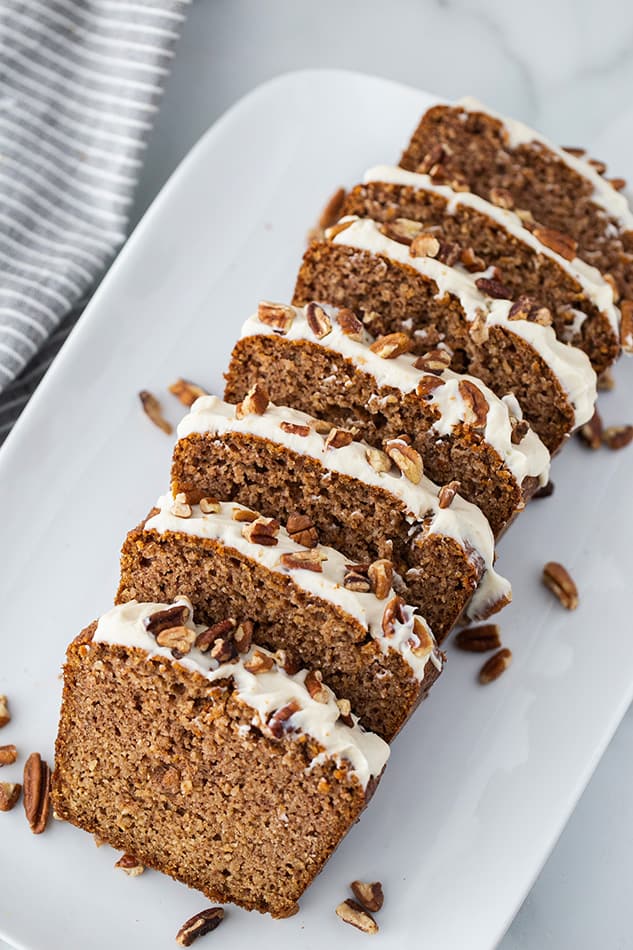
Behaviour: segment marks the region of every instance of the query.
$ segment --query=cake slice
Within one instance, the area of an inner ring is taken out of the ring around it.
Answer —
[[[354,430],[376,449],[403,436],[399,459],[406,468],[407,459],[439,485],[459,480],[461,495],[481,508],[497,537],[536,489],[548,481],[549,454],[539,438],[521,418],[521,411],[514,398],[498,399],[480,380],[446,370],[447,356],[441,349],[420,360],[405,353],[409,340],[401,334],[389,341],[373,341],[353,312],[309,304],[304,308],[264,302],[243,327],[242,336],[234,348],[226,380],[225,398],[234,404],[244,399],[252,385],[261,381],[275,404],[294,407],[337,426]]]
[[[542,325],[542,310],[520,297],[515,303],[499,297],[508,293],[490,271],[476,278],[461,266],[450,266],[431,256],[439,246],[436,238],[424,232],[403,235],[400,241],[387,236],[388,227],[370,219],[346,218],[325,234],[330,239],[312,244],[305,253],[296,284],[293,302],[300,306],[313,300],[350,308],[360,313],[372,335],[384,335],[403,331],[411,334],[414,351],[422,355],[431,345],[441,341],[452,354],[452,367],[481,378],[499,397],[511,392],[518,400],[524,416],[553,453],[573,430],[593,416],[597,380],[585,353],[558,341],[550,325]],[[548,311],[544,322],[552,321]]]
[[[206,628],[192,623],[190,605],[182,597],[174,604],[132,602],[114,608],[88,627],[69,645],[65,667],[63,700],[56,749],[53,795],[55,814],[127,853],[142,863],[203,892],[211,901],[230,902],[280,918],[296,912],[298,899],[363,810],[381,776],[390,748],[378,736],[365,732],[313,672],[286,673],[272,653],[242,641],[244,651],[221,663],[194,645],[205,642]]]
[[[477,278],[485,277],[485,271],[494,265],[499,290],[515,300],[527,294],[536,306],[549,308],[557,338],[585,350],[597,374],[604,371],[619,354],[619,312],[613,300],[613,289],[597,269],[574,256],[573,249],[554,239],[549,230],[536,226],[527,227],[516,213],[503,205],[512,203],[506,192],[493,191],[494,204],[469,191],[455,191],[446,185],[436,184],[428,174],[415,173],[396,166],[373,167],[365,174],[363,182],[348,193],[342,206],[341,217],[356,216],[380,221],[387,226],[387,234],[399,237],[412,231],[411,221],[422,225],[425,233],[438,240],[430,245],[437,259],[444,263],[459,261]]]
[[[603,178],[604,165],[584,159],[582,149],[561,149],[521,122],[498,115],[472,98],[466,98],[453,105],[437,105],[424,114],[400,161],[402,168],[431,174],[434,181],[469,190],[491,201],[500,195],[527,220],[558,232],[554,239],[566,242],[572,252],[612,278],[622,297],[633,301],[633,215],[624,196],[617,189],[625,182]],[[633,347],[632,325],[629,318],[623,328],[623,343],[627,349]]]
[[[181,496],[164,495],[145,522],[127,536],[121,555],[121,580],[116,602],[171,600],[183,594],[192,600],[195,620],[211,626],[221,640],[211,650],[231,651],[230,635],[238,619],[254,624],[254,639],[267,648],[286,650],[292,663],[322,671],[324,680],[340,697],[348,700],[364,726],[390,741],[437,679],[442,667],[442,657],[427,623],[393,591],[386,564],[355,565],[334,549],[320,545],[310,549],[292,539],[280,524],[235,503],[204,500],[190,507]],[[378,579],[372,591],[364,582],[372,571]]]
[[[354,439],[351,432],[331,427],[298,410],[272,405],[258,386],[238,407],[213,396],[200,397],[179,425],[172,469],[173,495],[182,493],[192,505],[207,497],[238,502],[267,516],[277,518],[303,543],[313,547],[319,541],[338,550],[352,562],[369,564],[386,558],[395,572],[398,592],[424,616],[440,643],[466,608],[471,619],[483,619],[511,601],[510,584],[494,571],[494,541],[490,527],[479,509],[459,496],[455,483],[442,491],[423,475],[417,483],[400,470],[386,454]]]

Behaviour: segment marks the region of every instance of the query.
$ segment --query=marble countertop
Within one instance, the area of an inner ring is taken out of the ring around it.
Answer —
[[[173,169],[195,141],[226,108],[261,81],[288,70],[311,67],[340,67],[375,73],[454,98],[469,93],[494,107],[524,120],[565,145],[591,144],[593,154],[613,163],[612,174],[627,177],[632,173],[623,160],[633,146],[633,6],[610,0],[596,4],[587,0],[536,0],[522,4],[501,0],[391,0],[390,5],[374,0],[319,0],[319,4],[284,0],[196,0],[190,8],[156,125],[151,135],[133,214],[135,224]],[[629,792],[633,775],[633,711],[629,711],[546,865],[501,945],[502,950],[594,950],[599,946],[615,950],[632,947],[629,883],[633,877],[633,809]]]

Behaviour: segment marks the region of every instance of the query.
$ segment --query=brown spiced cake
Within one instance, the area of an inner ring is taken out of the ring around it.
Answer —
[[[349,431],[331,427],[300,411],[271,404],[259,386],[236,406],[209,395],[199,398],[179,425],[172,470],[173,495],[183,493],[190,505],[208,497],[237,502],[281,521],[294,538],[310,548],[319,542],[335,548],[353,563],[388,562],[401,597],[420,610],[440,643],[465,610],[471,619],[482,619],[506,605],[511,598],[510,584],[494,572],[494,539],[489,525],[479,509],[459,496],[455,483],[441,490],[400,457],[398,446],[393,453],[401,468],[386,453],[354,439]],[[373,582],[368,578],[355,581],[369,588]]]
[[[521,418],[521,410],[512,396],[500,401],[480,380],[448,370],[446,353],[438,349],[421,361],[405,352],[409,342],[400,335],[384,341],[374,341],[352,311],[309,305],[303,308],[265,302],[244,325],[241,338],[234,348],[226,380],[225,398],[233,404],[243,400],[251,386],[260,381],[276,404],[294,407],[337,426],[354,430],[372,446],[383,449],[385,442],[403,437],[401,451],[419,466],[418,452],[425,474],[440,486],[457,479],[462,496],[480,507],[497,536],[538,487],[548,481],[549,454],[539,438]]]
[[[363,729],[314,672],[286,673],[274,654],[251,644],[242,626],[241,650],[222,660],[212,658],[206,627],[192,623],[190,604],[182,598],[174,604],[132,602],[118,606],[90,625],[69,646],[64,673],[63,703],[56,747],[53,799],[56,814],[152,867],[204,893],[211,901],[230,902],[281,918],[295,912],[298,899],[358,817],[377,784],[390,752],[386,742]]]
[[[495,204],[470,191],[455,191],[447,185],[435,183],[430,175],[413,172],[396,166],[381,165],[367,170],[363,182],[348,193],[342,206],[341,217],[353,215],[382,222],[388,235],[398,240],[410,240],[415,231],[414,222],[422,226],[430,255],[445,264],[461,262],[491,294],[516,301],[528,297],[541,320],[548,320],[548,309],[557,338],[584,349],[598,374],[607,368],[619,354],[619,312],[613,300],[613,289],[598,270],[573,255],[575,250],[552,235],[551,229],[535,226],[528,228],[517,214],[505,205],[512,204],[507,194],[493,191]],[[493,266],[497,276],[492,280],[486,275]]]
[[[517,398],[524,416],[552,453],[558,449],[570,433],[592,417],[596,391],[596,376],[585,353],[558,340],[551,326],[543,324],[539,308],[521,298],[515,302],[490,295],[497,292],[497,283],[490,273],[477,279],[460,264],[448,265],[432,256],[439,242],[415,223],[403,222],[413,230],[397,241],[387,235],[388,227],[366,218],[349,217],[325,233],[327,240],[313,243],[305,253],[295,288],[293,302],[301,306],[313,300],[349,308],[361,314],[364,323],[374,336],[403,332],[410,334],[413,352],[422,354],[441,341],[452,355],[452,368],[480,377],[499,397],[511,392]]]
[[[392,589],[390,572],[383,560],[371,565],[355,565],[336,550],[319,544],[311,549],[295,541],[275,519],[262,517],[240,504],[201,499],[200,505],[188,505],[182,496],[163,495],[145,522],[129,534],[123,546],[117,604],[132,600],[167,601],[181,595],[191,598],[195,619],[221,633],[218,650],[229,649],[221,632],[233,629],[236,617],[254,624],[256,641],[269,649],[284,649],[298,665],[321,670],[325,682],[342,698],[347,699],[365,727],[390,741],[434,683],[442,669],[442,657],[426,621]],[[361,582],[372,572],[376,579],[372,589]]]
[[[582,149],[561,149],[522,123],[499,115],[470,97],[452,105],[437,105],[424,114],[400,161],[402,168],[430,174],[436,183],[449,183],[453,188],[465,188],[491,201],[500,200],[516,209],[528,222],[560,232],[555,239],[565,242],[573,253],[612,278],[622,298],[633,300],[633,216],[625,198],[617,189],[623,181],[610,182],[604,175],[605,167],[584,158]],[[625,346],[633,347],[632,327],[622,327]]]

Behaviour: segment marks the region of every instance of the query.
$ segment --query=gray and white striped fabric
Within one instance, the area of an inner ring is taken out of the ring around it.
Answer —
[[[0,0],[0,442],[4,439],[81,312],[82,306],[125,238],[128,211],[143,158],[146,137],[151,126],[189,0]]]

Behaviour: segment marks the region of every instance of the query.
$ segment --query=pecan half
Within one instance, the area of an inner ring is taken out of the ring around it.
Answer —
[[[508,316],[508,320],[517,320],[524,319],[538,324],[544,326],[550,326],[553,321],[551,311],[546,307],[540,305],[537,300],[529,295],[523,294],[518,297],[509,309]]]
[[[328,702],[329,697],[329,693],[322,681],[322,675],[320,671],[316,670],[310,670],[306,675],[305,681],[305,686],[311,698],[315,701],[324,704]]]
[[[183,625],[168,628],[161,631],[156,637],[156,641],[159,646],[166,648],[171,649],[178,658],[190,652],[196,638],[196,634],[194,630]]]
[[[591,419],[578,430],[578,436],[583,443],[589,448],[594,451],[600,448],[602,444],[603,428],[601,417],[597,409],[596,409]]]
[[[450,366],[451,360],[451,354],[445,350],[435,349],[429,351],[425,354],[418,357],[414,363],[415,368],[427,373],[439,375]]]
[[[204,497],[200,499],[199,504],[200,509],[203,514],[218,514],[221,510],[221,505],[219,501],[212,497]]]
[[[620,311],[621,315],[620,326],[620,344],[624,352],[629,354],[633,353],[633,301],[629,300],[622,300],[620,304]]]
[[[509,666],[512,660],[512,653],[510,649],[506,648],[502,648],[485,662],[479,672],[479,682],[483,685],[489,684],[499,678],[502,674]]]
[[[397,466],[405,477],[415,484],[420,484],[424,472],[422,457],[416,450],[401,439],[392,439],[385,442],[385,449],[387,454]]]
[[[235,619],[231,618],[227,618],[213,624],[199,633],[195,640],[195,646],[202,652],[206,652],[219,638],[226,638],[230,636],[235,627],[236,623]]]
[[[510,419],[512,424],[511,441],[514,444],[520,444],[528,433],[529,429],[529,425],[526,420],[517,420],[514,418]]]
[[[185,493],[178,493],[175,497],[170,508],[170,512],[176,517],[186,519],[192,517],[192,507],[187,502]]]
[[[347,308],[340,308],[336,315],[336,319],[343,333],[351,339],[360,342],[364,339],[365,330],[363,324],[351,309]]]
[[[176,603],[172,606],[154,613],[144,619],[143,624],[148,633],[157,636],[161,631],[166,630],[172,627],[182,625],[189,619],[190,611],[187,604]]]
[[[317,546],[319,539],[317,530],[311,518],[305,515],[297,513],[293,513],[288,516],[286,527],[287,532],[291,539],[296,543],[310,549]]]
[[[128,876],[133,877],[138,876],[144,872],[145,866],[134,856],[128,853],[124,853],[121,857],[115,864],[115,868],[118,868],[124,871]]]
[[[203,936],[216,929],[222,921],[224,917],[224,910],[220,907],[213,907],[202,911],[187,920],[181,927],[176,936],[176,941],[180,946],[189,947],[198,937]]]
[[[490,189],[489,198],[490,202],[496,206],[508,210],[513,210],[515,202],[511,192],[504,188],[498,187],[494,187]]]
[[[242,523],[246,523],[253,522],[258,517],[257,513],[249,509],[242,507],[235,507],[232,512],[232,520]]]
[[[500,280],[493,278],[480,277],[475,280],[476,287],[484,294],[496,299],[512,299],[512,293],[507,286],[503,284]]]
[[[461,263],[469,272],[473,273],[480,272],[486,269],[486,264],[485,260],[477,255],[472,247],[467,247],[462,249],[461,254]]]
[[[0,766],[13,764],[17,759],[17,751],[16,746],[12,744],[0,746]]]
[[[271,670],[274,665],[274,660],[272,656],[256,649],[248,660],[244,662],[244,668],[249,672],[253,674],[257,674]]]
[[[19,783],[0,782],[0,812],[6,812],[12,810],[19,799],[22,787]]]
[[[579,600],[578,591],[575,583],[564,566],[557,562],[552,561],[545,564],[542,575],[542,579],[544,584],[557,598],[563,607],[569,610],[577,609]]]
[[[308,570],[313,572],[322,573],[322,562],[327,559],[323,552],[315,549],[282,554],[279,563],[284,567],[290,570]]]
[[[427,657],[432,651],[434,647],[434,640],[425,622],[421,617],[416,615],[413,619],[413,631],[415,638],[411,638],[409,642],[413,654],[421,658]]]
[[[344,447],[352,443],[354,439],[353,433],[347,430],[334,427],[332,427],[327,436],[325,442],[325,450],[332,448],[335,449]]]
[[[440,242],[436,236],[429,232],[422,231],[415,236],[411,243],[409,252],[411,257],[425,257],[436,258],[440,250]]]
[[[318,227],[324,231],[334,225],[339,219],[346,195],[346,190],[341,187],[336,190],[328,200],[322,211],[318,220]]]
[[[245,653],[249,651],[251,647],[254,633],[254,625],[252,621],[248,620],[243,620],[238,626],[233,636],[233,640],[238,653]]]
[[[533,231],[534,236],[544,245],[570,262],[576,257],[578,245],[576,240],[569,236],[557,230],[540,226],[536,226]]]
[[[358,902],[362,905],[365,910],[372,912],[376,912],[380,911],[384,903],[384,897],[382,885],[379,881],[371,883],[355,880],[350,885],[352,891]]]
[[[496,624],[481,624],[481,625],[464,628],[457,633],[454,642],[456,646],[463,651],[470,652],[481,653],[499,649],[501,645],[499,626]]]
[[[440,241],[440,246],[437,258],[440,262],[450,267],[454,266],[461,258],[461,246],[455,242]]]
[[[434,375],[427,374],[422,376],[416,388],[416,394],[422,398],[432,398],[434,391],[444,385],[444,380]]]
[[[228,637],[217,637],[210,650],[210,656],[220,663],[226,663],[235,659],[237,655],[237,648],[232,638]]]
[[[0,695],[0,728],[6,726],[11,720],[11,718],[8,706],[8,699],[6,695]]]
[[[270,402],[270,399],[265,387],[256,382],[249,390],[243,400],[235,406],[235,416],[238,420],[242,419],[251,414],[262,415],[264,414]]]
[[[48,765],[36,751],[29,756],[24,767],[23,784],[24,789],[23,800],[24,810],[32,832],[37,835],[44,831],[47,823],[50,810],[51,780],[51,773]]]
[[[271,518],[260,517],[246,524],[242,529],[242,534],[248,541],[265,546],[275,546],[279,543],[277,537],[280,527],[279,522]]]
[[[167,434],[172,434],[173,430],[172,426],[164,417],[162,413],[162,409],[159,401],[153,394],[146,390],[140,390],[139,396],[144,412],[152,422],[155,425]]]
[[[310,433],[310,426],[306,425],[296,424],[285,421],[281,421],[280,427],[283,431],[293,435],[297,435],[303,437],[307,437]]]
[[[404,218],[397,218],[392,221],[385,222],[379,226],[380,232],[390,239],[405,245],[411,245],[412,242],[422,229],[422,225],[416,221]]]
[[[323,308],[315,302],[309,302],[305,309],[306,320],[311,331],[317,339],[321,339],[328,335],[332,330],[332,325],[329,317]]]
[[[295,318],[295,311],[293,307],[280,303],[276,303],[268,301],[261,301],[258,306],[257,316],[260,322],[273,328],[283,334],[287,333]]]
[[[175,382],[171,384],[168,388],[171,393],[176,396],[183,405],[190,407],[199,397],[208,395],[207,391],[193,382],[179,377]]]
[[[352,569],[348,569],[344,577],[343,584],[344,588],[355,592],[364,593],[370,593],[372,589],[372,584],[368,577],[362,573],[356,571]]]
[[[371,583],[371,587],[377,599],[382,600],[386,598],[391,590],[393,577],[393,565],[391,561],[387,559],[382,558],[370,563],[368,570],[368,578]]]
[[[619,450],[629,445],[633,440],[633,425],[622,425],[620,426],[612,426],[605,428],[602,437],[603,443],[609,448],[613,450]]]
[[[439,492],[438,499],[439,509],[445,509],[450,507],[455,497],[459,492],[461,488],[460,481],[454,480],[442,486]]]
[[[469,380],[460,380],[458,388],[464,404],[464,422],[476,428],[481,428],[485,427],[489,408],[487,399],[475,383]]]
[[[383,359],[394,359],[410,351],[412,344],[410,337],[406,333],[400,332],[395,332],[384,336],[378,337],[369,347],[372,352]]]
[[[396,622],[406,623],[406,616],[404,610],[406,605],[403,599],[396,595],[388,602],[383,613],[382,624],[382,629],[385,636],[390,637],[394,635]]]
[[[392,462],[388,455],[380,449],[369,447],[366,451],[366,459],[373,469],[377,472],[389,472],[392,467]]]
[[[275,712],[268,718],[267,724],[271,734],[276,738],[281,738],[287,728],[287,722],[300,708],[299,703],[293,699]]]
[[[347,899],[337,906],[335,912],[340,919],[365,933],[377,933],[379,929],[378,925],[372,916],[356,901],[351,899]]]

